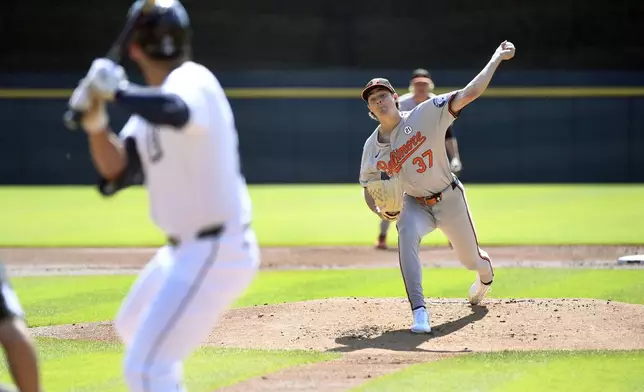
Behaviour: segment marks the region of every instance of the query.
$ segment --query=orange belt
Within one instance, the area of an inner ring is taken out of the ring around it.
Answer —
[[[420,197],[414,197],[419,203],[424,204],[430,206],[432,206],[436,204],[442,200],[442,192],[440,192],[430,196]],[[456,188],[458,182],[457,178],[454,178],[454,180],[445,190],[449,188],[451,186],[453,190],[454,189]]]
[[[423,197],[415,197],[416,200],[420,203],[430,206],[432,206],[436,204],[442,200],[442,192],[438,193],[431,196]]]

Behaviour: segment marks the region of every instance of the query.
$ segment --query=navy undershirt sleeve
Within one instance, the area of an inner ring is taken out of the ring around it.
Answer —
[[[190,118],[190,111],[185,101],[176,94],[166,92],[154,87],[128,86],[130,87],[120,90],[116,93],[115,102],[122,108],[129,112],[129,114],[135,114],[140,116],[152,124],[162,126],[170,126],[176,128],[182,128],[187,124]]]

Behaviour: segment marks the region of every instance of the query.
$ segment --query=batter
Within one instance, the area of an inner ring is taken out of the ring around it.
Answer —
[[[413,314],[412,333],[431,333],[430,317],[426,307],[422,284],[422,270],[418,252],[422,238],[438,228],[446,235],[462,264],[470,270],[476,271],[476,278],[469,291],[469,302],[473,305],[479,304],[487,294],[493,282],[494,272],[490,258],[479,246],[475,227],[469,210],[464,187],[455,175],[451,172],[444,141],[446,131],[459,116],[462,109],[480,96],[486,89],[500,63],[513,57],[516,50],[511,42],[503,41],[481,72],[464,88],[434,97],[421,103],[409,112],[399,111],[398,95],[387,79],[376,78],[367,83],[362,93],[362,99],[366,101],[369,109],[369,115],[380,123],[364,145],[359,181],[364,188],[365,200],[370,209],[384,219],[366,187],[371,181],[381,180],[383,172],[389,177],[400,176],[404,191],[403,206],[397,220],[399,261],[404,283]]]
[[[110,196],[142,181],[148,192],[151,220],[169,239],[144,268],[129,291],[116,316],[115,327],[125,345],[124,378],[130,392],[169,392],[186,391],[183,380],[183,361],[204,341],[223,313],[248,287],[256,275],[260,262],[257,240],[251,226],[251,202],[245,180],[241,173],[237,134],[233,113],[220,82],[205,66],[189,60],[191,31],[186,11],[178,0],[166,0],[144,9],[145,1],[136,2],[130,12],[131,18],[136,18],[133,36],[127,47],[128,56],[140,67],[148,86],[135,86],[126,79],[122,67],[106,58],[94,60],[87,75],[73,93],[69,106],[85,111],[81,124],[88,137],[92,159],[101,179],[99,188],[102,195]],[[105,102],[113,102],[132,115],[118,136],[110,131]]]

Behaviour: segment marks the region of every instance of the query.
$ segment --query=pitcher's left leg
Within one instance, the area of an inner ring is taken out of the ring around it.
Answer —
[[[182,363],[206,338],[221,316],[238,296],[242,294],[253,280],[258,268],[258,253],[255,242],[249,246],[240,240],[238,246],[231,246],[224,240],[203,240],[177,248],[171,273],[164,283],[157,297],[151,305],[126,353],[125,366],[125,378],[130,391],[147,392],[174,392],[183,390]]]
[[[455,186],[448,189],[442,201],[435,207],[438,226],[449,240],[461,263],[468,269],[477,271],[477,277],[470,290],[469,301],[473,304],[478,304],[486,295],[493,281],[494,272],[490,257],[479,245],[476,231],[462,184],[458,182]]]

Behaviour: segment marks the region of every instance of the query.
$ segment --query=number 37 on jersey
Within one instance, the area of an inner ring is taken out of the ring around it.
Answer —
[[[415,165],[417,173],[422,173],[433,166],[433,154],[431,148],[427,149],[422,149],[425,143],[427,138],[419,132],[413,136],[404,144],[400,147],[392,151],[389,155],[389,160],[381,160],[377,162],[377,168],[381,171],[388,173],[390,175],[400,172],[402,166],[408,159],[412,159],[411,163]]]

